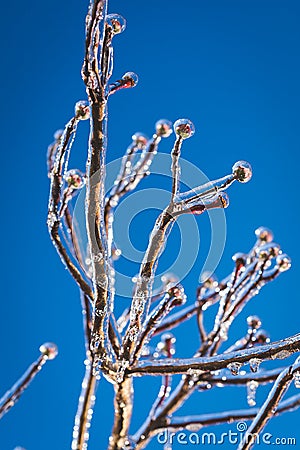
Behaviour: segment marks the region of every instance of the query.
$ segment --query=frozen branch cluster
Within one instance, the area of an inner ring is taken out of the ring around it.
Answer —
[[[299,358],[288,367],[269,370],[262,369],[261,364],[267,360],[282,359],[300,351],[300,334],[272,343],[261,327],[261,320],[255,316],[248,317],[246,331],[234,345],[226,346],[230,326],[249,301],[268,283],[290,268],[290,259],[273,240],[272,231],[262,227],[256,230],[256,241],[249,253],[233,255],[233,271],[219,283],[211,276],[204,280],[198,288],[194,300],[188,302],[183,287],[176,278],[165,276],[160,289],[153,291],[152,286],[158,263],[173,225],[179,216],[186,214],[200,215],[211,209],[228,207],[228,201],[226,190],[236,181],[246,184],[252,177],[251,165],[243,160],[233,165],[231,174],[186,192],[180,191],[180,154],[185,140],[194,136],[194,126],[189,119],[179,119],[172,125],[168,120],[158,120],[151,140],[141,133],[135,133],[122,161],[119,173],[111,190],[105,194],[104,184],[106,168],[108,105],[109,96],[120,90],[137,85],[138,77],[130,71],[115,81],[111,81],[113,69],[113,39],[125,29],[125,21],[120,15],[107,13],[107,0],[93,0],[90,4],[86,20],[86,40],[82,77],[86,87],[87,100],[76,102],[74,115],[63,129],[55,133],[53,142],[48,148],[48,172],[51,179],[48,216],[48,228],[53,243],[62,261],[79,287],[81,300],[86,354],[85,371],[73,433],[72,450],[87,449],[97,387],[101,376],[113,384],[115,393],[114,404],[114,422],[108,445],[109,450],[142,449],[161,430],[193,429],[242,419],[251,420],[250,431],[258,434],[273,415],[296,408],[300,403],[300,395],[280,401],[293,379],[296,387],[300,386]],[[174,129],[175,137],[171,152],[171,166],[172,184],[169,202],[155,222],[139,272],[135,279],[131,305],[119,317],[115,317],[114,262],[120,253],[114,243],[113,225],[114,212],[122,197],[134,190],[149,173],[151,163],[157,152],[161,139],[170,137]],[[184,402],[195,392],[223,385],[246,385],[249,409],[227,411],[183,417],[175,415]],[[134,378],[143,376],[161,376],[161,387],[145,421],[134,434],[130,430],[134,393]],[[0,402],[0,415],[6,413],[48,358],[53,359],[57,352],[53,343],[41,346],[41,355],[37,361]],[[199,331],[199,345],[191,349],[195,356],[185,359],[176,358],[175,336],[169,332],[188,320],[196,320]],[[84,186],[86,190],[85,209],[85,221],[88,244],[89,271],[83,270],[85,257],[82,253],[72,216],[72,201]],[[78,128],[83,120],[89,120],[90,130],[85,172],[69,168],[69,157]],[[255,391],[260,385],[268,383],[272,385],[269,395],[261,408],[256,408]],[[205,331],[205,311],[213,305],[219,305],[211,331]],[[148,345],[152,338],[160,335],[160,342],[152,352]],[[180,382],[173,388],[172,376],[182,374]],[[243,442],[239,449],[250,449],[251,443]]]

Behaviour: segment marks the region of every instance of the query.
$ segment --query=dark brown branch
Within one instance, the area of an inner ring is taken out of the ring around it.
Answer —
[[[300,333],[293,336],[279,341],[253,348],[226,354],[226,353],[208,358],[204,357],[196,357],[189,359],[164,359],[155,361],[155,365],[152,361],[141,361],[134,367],[128,370],[128,372],[137,376],[142,375],[189,374],[200,374],[204,372],[219,370],[225,368],[232,362],[244,364],[248,362],[253,358],[257,358],[263,360],[282,358],[288,357],[293,353],[300,351]]]
[[[114,423],[112,432],[111,436],[109,440],[109,450],[121,450],[125,448],[125,444],[127,440],[131,418],[132,413],[133,401],[133,393],[132,378],[125,378],[120,384],[114,384],[115,391],[115,395],[114,404],[115,412]]]

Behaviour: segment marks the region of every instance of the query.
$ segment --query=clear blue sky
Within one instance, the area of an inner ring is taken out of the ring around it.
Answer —
[[[235,160],[246,159],[252,163],[254,174],[251,183],[233,188],[230,193],[231,204],[226,213],[228,232],[223,258],[217,272],[221,278],[231,269],[231,255],[237,251],[247,251],[253,243],[255,229],[262,224],[273,229],[276,239],[293,259],[293,269],[261,292],[243,314],[258,313],[274,341],[299,331],[299,302],[298,295],[300,258],[298,181],[299,177],[300,30],[299,26],[300,6],[297,0],[226,0],[119,2],[111,0],[110,12],[120,12],[127,20],[126,32],[115,39],[115,77],[119,78],[125,71],[134,70],[140,77],[139,87],[114,95],[110,105],[110,160],[120,157],[134,131],[140,130],[150,134],[155,121],[164,116],[171,120],[187,116],[194,121],[197,132],[184,148],[184,156],[212,178],[226,174]],[[83,52],[84,20],[87,2],[76,0],[44,2],[15,0],[2,6],[1,23],[1,79],[2,215],[1,226],[2,276],[0,390],[5,391],[37,355],[40,343],[50,340],[59,344],[60,356],[48,364],[18,404],[0,423],[0,450],[12,450],[17,444],[29,450],[69,449],[74,413],[76,409],[84,358],[81,329],[81,316],[77,289],[59,261],[49,240],[46,225],[48,186],[44,154],[55,130],[62,127],[71,115],[74,103],[86,95],[80,74]],[[112,418],[111,387],[103,383],[99,390],[99,403],[95,413],[90,449],[104,449]],[[197,393],[184,410],[191,413],[228,409],[235,395],[239,407],[246,407],[246,392],[222,389],[203,396]],[[298,412],[275,419],[267,428],[275,436],[295,437],[300,441]],[[139,400],[134,418],[135,429],[147,412],[147,407],[157,388],[151,389],[153,380],[145,380],[145,384],[138,383]],[[197,343],[191,342],[187,326],[178,335],[179,352],[191,354]],[[199,269],[196,265],[184,282],[189,298],[192,303]],[[235,327],[235,338],[243,332],[244,322],[242,318],[239,327]],[[137,238],[136,245],[141,247],[144,241]],[[164,143],[163,150],[168,152],[170,144]],[[81,141],[81,154],[87,151]],[[266,393],[263,389],[259,398],[263,400]],[[161,448],[155,441],[150,448]],[[207,229],[204,218],[202,233]],[[77,154],[78,163],[84,159]]]

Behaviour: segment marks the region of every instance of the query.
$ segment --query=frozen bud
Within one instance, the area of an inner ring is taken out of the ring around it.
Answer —
[[[193,123],[188,119],[178,119],[174,124],[174,129],[175,133],[183,139],[187,139],[193,136],[195,132],[195,128]]]
[[[56,345],[54,343],[48,342],[43,344],[42,344],[39,349],[42,355],[43,355],[48,358],[46,359],[52,360],[56,357],[58,353],[58,349]]]
[[[261,259],[267,259],[270,257],[277,257],[280,253],[280,247],[278,244],[274,243],[270,244],[269,242],[268,244],[262,245],[262,246],[257,248],[256,252],[257,256]]]
[[[134,87],[137,85],[138,81],[138,75],[133,72],[127,72],[122,76],[122,80],[126,82],[125,83],[123,86],[124,87]]]
[[[247,324],[249,328],[254,329],[256,330],[260,328],[262,324],[260,318],[258,316],[254,315],[247,317]]]
[[[64,179],[70,188],[77,190],[77,189],[81,189],[85,184],[85,178],[81,171],[77,169],[74,169],[67,171],[64,176]]]
[[[147,145],[148,140],[147,136],[142,133],[138,132],[137,132],[133,134],[132,139],[135,145],[140,146],[138,147],[143,147]]]
[[[112,259],[114,260],[118,260],[120,257],[122,253],[121,249],[117,248],[118,247],[113,246],[112,251]]]
[[[186,297],[183,286],[179,284],[176,284],[178,285],[172,287],[168,290],[168,294],[172,299],[172,306],[179,306],[183,305],[186,301]]]
[[[258,239],[263,242],[269,243],[272,242],[273,238],[274,238],[273,233],[271,230],[265,227],[260,227],[255,230],[255,234],[257,238]]]
[[[171,121],[164,119],[160,119],[162,120],[157,121],[155,125],[155,128],[157,136],[166,138],[170,136],[172,133],[172,122],[169,122]]]
[[[270,338],[268,333],[264,330],[261,329],[257,331],[255,335],[255,342],[258,344],[265,344],[270,342]]]
[[[110,14],[106,16],[106,22],[107,24],[111,29],[114,34],[119,34],[123,32],[125,30],[126,26],[126,21],[121,15],[117,14]]]
[[[75,105],[75,117],[80,120],[86,120],[90,118],[90,109],[89,104],[87,101],[81,100],[83,101],[78,101]]]
[[[176,337],[171,333],[164,333],[161,339],[163,343],[168,346],[173,346],[176,342]]]
[[[134,283],[136,283],[137,282],[139,278],[139,274],[136,274],[136,275],[132,277],[131,281]]]
[[[211,272],[203,272],[200,277],[200,281],[206,289],[213,289],[217,287],[218,286],[218,282],[216,277],[215,275],[210,273]]]
[[[161,280],[164,286],[173,285],[177,284],[179,280],[179,279],[175,274],[171,273],[165,273],[165,274],[161,276]]]
[[[251,166],[248,162],[244,161],[238,161],[233,165],[232,170],[233,175],[236,179],[238,181],[242,183],[245,183],[249,181],[252,177],[252,170]]]
[[[279,254],[276,259],[276,263],[278,267],[280,272],[283,272],[289,270],[291,266],[291,261],[290,257],[286,254]]]
[[[247,254],[242,253],[238,252],[232,256],[232,259],[238,267],[243,266],[245,266],[247,261]]]
[[[57,141],[59,141],[61,138],[63,134],[64,130],[61,129],[57,130],[54,134],[54,139]]]
[[[163,333],[161,340],[157,345],[157,349],[160,354],[164,354],[165,356],[169,356],[174,354],[175,352],[175,348],[176,338],[170,333],[165,333],[164,335]]]

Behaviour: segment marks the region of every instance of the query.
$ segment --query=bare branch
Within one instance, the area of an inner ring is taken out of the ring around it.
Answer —
[[[245,364],[255,357],[261,360],[276,359],[282,359],[287,357],[296,352],[300,352],[300,333],[288,338],[270,344],[264,345],[254,348],[219,355],[207,358],[203,357],[196,357],[189,359],[164,359],[155,361],[155,365],[152,361],[141,361],[134,367],[129,369],[128,372],[137,376],[142,375],[189,374],[200,375],[204,372],[218,370],[226,368],[230,363]]]
[[[13,407],[25,390],[29,385],[42,368],[47,361],[55,358],[58,352],[55,344],[47,343],[40,346],[41,355],[38,358],[33,364],[31,364],[27,370],[13,386],[10,390],[6,392],[4,396],[0,400],[0,419]]]
[[[93,412],[93,409],[95,401],[95,396],[99,377],[93,373],[93,369],[92,360],[88,359],[85,361],[86,369],[84,379],[83,379],[81,392],[79,400],[77,412],[75,418],[75,422],[73,430],[73,438],[71,446],[72,450],[82,450],[87,447],[89,439],[89,429],[90,429]]]

